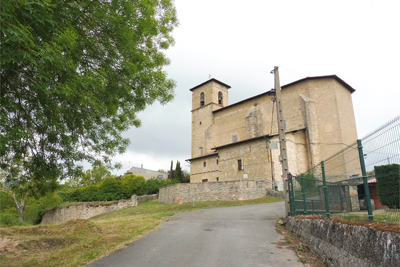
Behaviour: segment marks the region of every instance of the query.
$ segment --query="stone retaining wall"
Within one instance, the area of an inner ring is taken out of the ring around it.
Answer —
[[[285,199],[284,194],[276,191],[268,190],[268,188],[266,194],[269,196],[277,197],[278,198]]]
[[[309,219],[297,219],[289,216],[286,220],[286,228],[303,237],[303,239],[314,253],[328,266],[352,267],[357,266],[397,266],[400,262],[400,233],[382,231],[375,228],[360,226],[356,226],[340,223],[336,223],[329,220],[317,219],[313,220]]]
[[[88,219],[97,215],[108,212],[125,208],[137,206],[140,203],[153,199],[157,199],[157,194],[153,195],[145,196],[139,196],[133,195],[130,200],[124,200],[108,202],[90,202],[82,204],[77,205],[73,205],[66,207],[58,207],[47,211],[43,217],[41,224],[56,224],[63,223],[70,220],[79,219]]]
[[[211,201],[245,200],[258,198],[266,196],[266,186],[270,184],[265,180],[260,180],[256,181],[252,180],[238,180],[234,181],[224,181],[214,182],[196,183],[176,184],[163,187],[159,190],[159,202],[170,203],[178,203],[180,198],[182,199],[182,203],[190,202]]]
[[[154,195],[150,195],[138,196],[137,199],[139,204],[145,202],[150,201],[148,200],[153,200],[158,199],[158,194],[152,194]]]

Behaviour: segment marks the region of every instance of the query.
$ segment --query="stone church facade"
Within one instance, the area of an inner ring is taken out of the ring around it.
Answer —
[[[190,163],[191,167],[191,183],[226,181],[233,180],[267,180],[272,190],[276,185],[279,190],[283,189],[281,164],[279,158],[279,143],[276,114],[276,105],[271,99],[273,94],[269,91],[230,105],[228,99],[230,86],[213,78],[190,89],[192,93],[192,143]],[[304,172],[357,140],[357,135],[351,95],[355,90],[336,75],[307,77],[281,87],[283,111],[287,143],[289,171],[294,175]]]

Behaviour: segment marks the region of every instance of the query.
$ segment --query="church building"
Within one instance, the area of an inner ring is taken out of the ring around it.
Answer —
[[[267,180],[272,189],[276,188],[283,190],[277,123],[276,99],[273,92],[269,91],[232,104],[228,102],[230,86],[213,78],[190,89],[192,93],[192,140],[190,164],[191,183],[212,182],[235,180]],[[282,103],[288,155],[289,172],[294,175],[304,172],[357,140],[357,134],[351,94],[356,91],[336,75],[307,77],[282,86]]]

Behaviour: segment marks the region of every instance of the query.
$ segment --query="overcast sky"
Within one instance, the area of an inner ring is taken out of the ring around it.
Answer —
[[[191,93],[189,89],[209,79],[209,75],[231,86],[229,93],[229,104],[234,103],[269,90],[273,87],[273,77],[270,73],[274,66],[279,66],[281,85],[309,76],[315,76],[336,74],[356,90],[352,95],[358,135],[361,138],[400,113],[400,84],[398,80],[400,73],[400,14],[400,1],[350,1],[285,1],[251,0],[247,1],[223,0],[175,0],[180,26],[173,31],[176,44],[166,52],[172,63],[166,70],[170,78],[177,82],[174,101],[164,106],[156,103],[138,115],[142,121],[142,127],[129,129],[123,136],[130,138],[131,143],[125,154],[116,157],[114,161],[123,163],[124,168],[112,173],[123,174],[130,167],[142,167],[154,170],[169,169],[171,160],[180,160],[183,168],[189,170],[189,165],[184,160],[191,158]]]

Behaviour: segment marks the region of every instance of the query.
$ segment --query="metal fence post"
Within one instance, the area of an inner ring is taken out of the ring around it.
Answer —
[[[369,188],[368,184],[367,175],[365,167],[364,156],[362,144],[362,142],[359,138],[357,141],[359,153],[360,162],[363,179],[364,189],[366,197],[367,206],[368,210],[368,219],[369,221],[373,221],[373,214],[371,204]]]
[[[304,213],[306,216],[307,212],[307,206],[306,202],[305,189],[304,174],[301,174],[302,191],[303,199],[304,209]]]
[[[321,162],[322,175],[323,181],[323,186],[325,198],[326,214],[329,219],[330,217],[329,204],[327,188],[326,182],[325,171],[324,163],[322,160]]]
[[[289,172],[288,177],[288,189],[290,198],[290,202],[291,214],[292,217],[296,215],[295,212],[294,193],[293,186],[293,182],[291,174]]]

